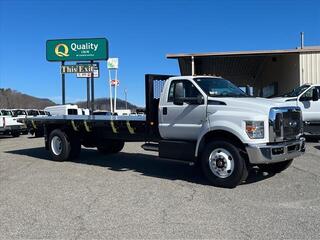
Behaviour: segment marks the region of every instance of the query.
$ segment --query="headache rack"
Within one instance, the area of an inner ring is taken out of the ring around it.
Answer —
[[[161,139],[158,126],[158,116],[159,102],[160,98],[165,82],[168,78],[173,77],[172,75],[147,74],[145,76],[145,87],[146,109],[146,129],[147,133],[146,135],[148,139],[146,140],[149,141],[156,141],[160,139]]]

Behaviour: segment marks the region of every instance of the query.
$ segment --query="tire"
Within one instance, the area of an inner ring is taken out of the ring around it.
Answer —
[[[230,143],[225,141],[212,141],[207,144],[201,156],[201,167],[203,172],[205,176],[213,186],[228,188],[233,188],[240,184],[244,180],[248,177],[248,171],[246,163],[242,156],[240,154],[239,149]]]
[[[105,141],[104,145],[97,146],[98,151],[103,154],[112,154],[120,152],[123,148],[125,143],[123,142],[125,141],[117,140],[110,140],[106,142]]]
[[[11,134],[11,136],[15,138],[20,137],[20,132],[16,131],[13,131]]]
[[[67,134],[59,129],[58,129],[51,131],[49,138],[49,149],[51,158],[56,161],[64,161],[69,159],[71,151],[71,144],[69,140],[68,139]]]
[[[274,173],[279,173],[283,171],[289,167],[292,164],[293,160],[294,159],[290,159],[282,162],[270,164],[260,165],[259,166],[260,171]]]

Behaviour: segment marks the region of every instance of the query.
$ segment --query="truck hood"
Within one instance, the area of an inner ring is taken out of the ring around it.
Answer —
[[[297,97],[277,97],[270,99],[273,100],[277,102],[283,102],[292,101],[296,101],[297,99]]]
[[[208,105],[226,104],[228,110],[241,111],[254,113],[269,114],[270,109],[274,107],[283,107],[290,106],[290,105],[282,101],[278,101],[274,99],[257,98],[253,97],[239,98],[227,98],[229,97],[223,98],[215,98],[209,97],[208,100]]]

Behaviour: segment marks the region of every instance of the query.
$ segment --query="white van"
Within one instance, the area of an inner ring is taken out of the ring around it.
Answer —
[[[44,110],[44,111],[49,112],[51,116],[64,115],[83,115],[82,112],[82,110],[76,105],[69,104],[65,105],[61,105],[46,107]]]
[[[90,110],[86,108],[78,108],[81,110],[81,114],[78,115],[90,115]]]
[[[119,110],[117,109],[114,113],[114,115],[123,116],[127,116],[131,114],[131,110],[129,109],[125,109]]]

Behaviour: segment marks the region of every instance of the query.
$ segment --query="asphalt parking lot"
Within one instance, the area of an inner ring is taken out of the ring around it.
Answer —
[[[180,238],[253,239],[319,239],[320,232],[320,143],[307,143],[307,153],[296,160],[290,168],[282,173],[272,176],[257,172],[251,174],[248,181],[234,189],[223,189],[209,186],[194,168],[184,164],[160,160],[141,149],[139,143],[128,143],[120,154],[103,156],[93,149],[83,149],[81,158],[73,162],[53,162],[43,147],[43,140],[22,136],[18,139],[0,137],[0,239],[81,239],[148,238],[175,239]]]

